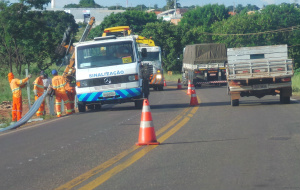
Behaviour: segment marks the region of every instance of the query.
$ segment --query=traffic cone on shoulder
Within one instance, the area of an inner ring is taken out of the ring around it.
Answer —
[[[191,93],[192,87],[191,89],[192,85],[191,87],[191,81],[189,79],[188,84],[188,86],[187,95],[191,95]]]
[[[165,79],[164,80],[164,86],[167,86]]]
[[[144,99],[142,113],[140,126],[139,137],[138,141],[136,144],[137,146],[148,145],[158,145],[161,143],[157,142],[157,141],[154,128],[152,119],[152,115],[150,109],[149,101],[146,99]]]
[[[190,103],[190,106],[194,106],[199,105],[197,97],[195,90],[194,88],[192,91]]]
[[[178,79],[178,82],[177,89],[182,89],[182,85],[180,79]]]

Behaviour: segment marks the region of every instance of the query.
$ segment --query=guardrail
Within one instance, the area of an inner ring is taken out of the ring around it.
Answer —
[[[37,111],[44,100],[48,92],[49,91],[45,91],[43,95],[38,98],[34,103],[30,109],[20,120],[13,124],[5,128],[0,129],[0,132],[3,132],[11,129],[15,129],[25,124]]]

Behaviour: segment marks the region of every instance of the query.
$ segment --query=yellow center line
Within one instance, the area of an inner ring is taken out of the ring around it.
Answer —
[[[151,145],[153,146],[148,146],[142,149],[130,158],[124,162],[118,165],[92,181],[79,189],[80,190],[90,190],[94,189],[99,186],[112,177],[125,169],[140,159],[148,153],[159,145]],[[186,124],[190,119],[189,117],[185,116],[181,121],[166,133],[158,139],[158,142],[162,143],[174,134]],[[200,107],[196,107],[194,109],[196,110]]]
[[[57,188],[54,190],[66,190],[71,189],[76,186],[80,184],[86,180],[97,174],[101,172],[112,165],[116,163],[139,148],[141,147],[135,145],[114,157],[103,163],[89,171],[79,176]],[[189,108],[185,108],[181,113],[170,122],[162,128],[157,131],[156,134],[157,136],[161,134],[167,130],[180,120],[182,119],[182,115],[184,115],[191,109]]]

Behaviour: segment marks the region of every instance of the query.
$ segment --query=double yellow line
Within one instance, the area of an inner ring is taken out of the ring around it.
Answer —
[[[117,163],[124,158],[138,149],[142,149],[136,153],[128,159],[109,170],[92,181],[81,187],[80,190],[89,190],[94,189],[99,186],[112,177],[128,167],[140,159],[148,153],[159,145],[154,145],[141,147],[134,145],[128,149],[118,155],[103,163],[89,171],[77,177],[54,190],[68,190],[73,188],[83,183],[90,178],[96,175],[106,169]],[[194,115],[200,107],[197,106],[195,107],[190,107],[185,109],[176,117],[170,122],[162,128],[157,131],[156,134],[158,136],[163,134],[159,139],[158,137],[158,142],[162,143],[174,134],[184,126]],[[164,134],[162,133],[167,132]]]

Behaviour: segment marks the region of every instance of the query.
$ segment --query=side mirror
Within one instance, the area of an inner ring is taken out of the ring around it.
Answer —
[[[143,58],[146,57],[147,57],[147,49],[146,48],[142,48],[142,50],[141,54]]]

